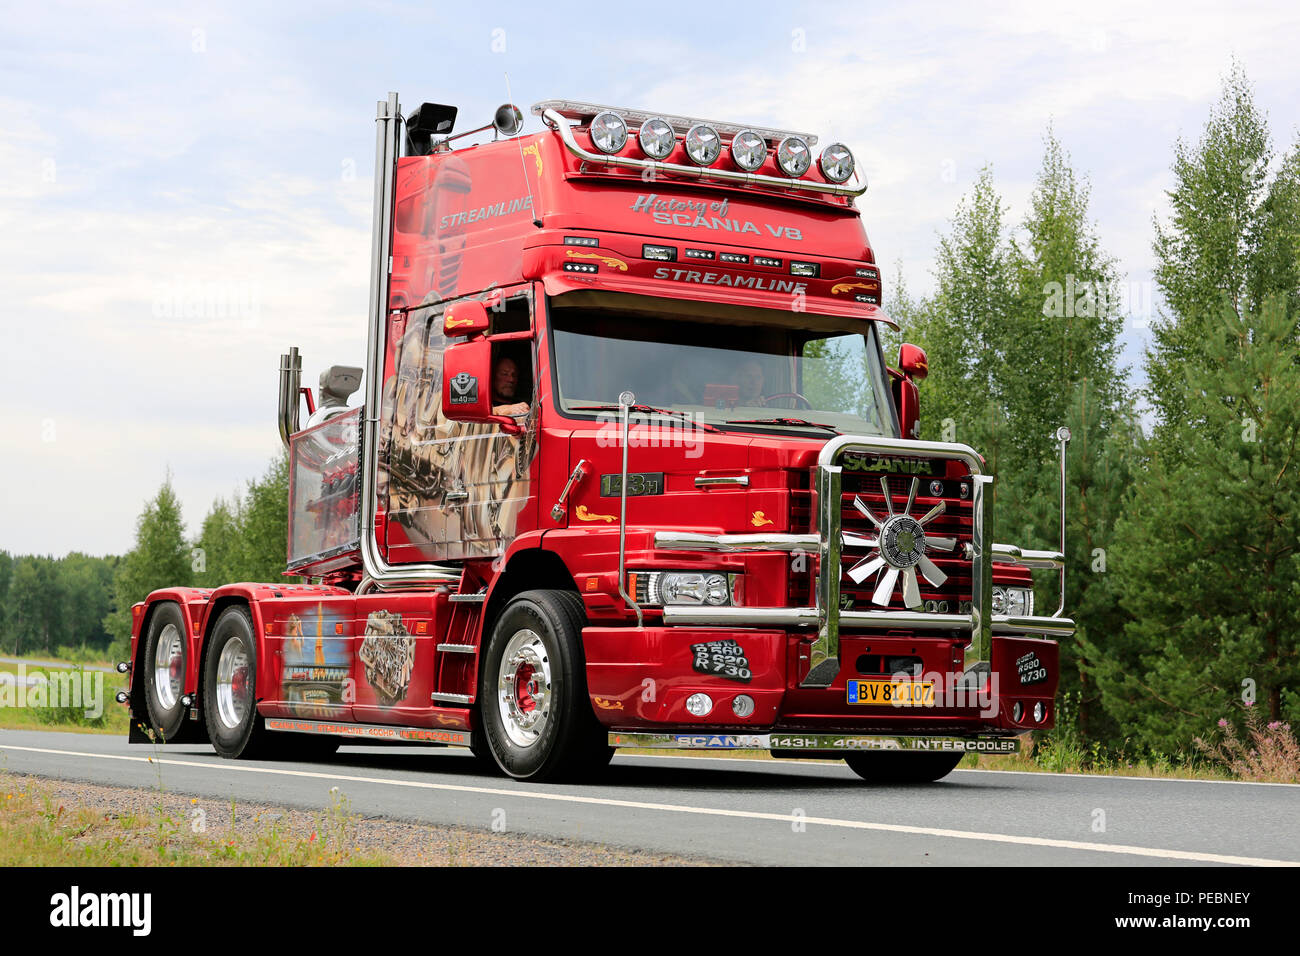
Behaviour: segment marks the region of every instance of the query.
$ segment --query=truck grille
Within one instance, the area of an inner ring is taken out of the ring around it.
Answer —
[[[940,613],[967,612],[972,598],[971,562],[963,557],[964,545],[971,541],[972,513],[970,478],[933,478],[921,475],[912,514],[918,518],[943,499],[946,503],[946,511],[925,527],[927,534],[955,538],[959,544],[954,552],[931,550],[926,554],[949,578],[939,587],[933,587],[922,577],[918,578],[924,610]],[[854,495],[860,495],[876,515],[883,518],[888,512],[880,484],[880,475],[846,472],[842,472],[842,530],[875,537],[875,526],[853,506]],[[873,551],[846,546],[841,562],[841,609],[885,609],[871,602],[877,575],[870,575],[860,586],[847,577],[847,570]],[[790,529],[796,533],[810,533],[816,530],[812,515],[814,496],[810,488],[811,474],[800,471],[792,474]],[[812,570],[790,575],[790,600],[792,606],[810,606],[813,602],[815,583]],[[905,505],[912,476],[888,476],[891,497],[898,511]],[[889,609],[904,609],[901,576],[889,601]],[[942,484],[941,494],[933,495],[930,484],[936,480]],[[966,498],[960,494],[963,484],[967,490]]]

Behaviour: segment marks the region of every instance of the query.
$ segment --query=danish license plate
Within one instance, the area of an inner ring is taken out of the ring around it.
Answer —
[[[850,679],[847,683],[847,703],[852,704],[890,706],[932,707],[935,703],[934,682],[875,680],[864,680]]]

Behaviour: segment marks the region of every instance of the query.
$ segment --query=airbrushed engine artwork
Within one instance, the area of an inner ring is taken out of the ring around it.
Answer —
[[[299,614],[290,614],[285,622],[285,636],[283,648],[282,693],[292,715],[301,717],[335,718],[344,716],[346,684],[351,666],[349,636],[336,636],[343,631],[341,618],[325,611],[323,605],[318,605],[314,615],[309,615],[306,623]]]
[[[432,178],[399,175],[393,282],[389,308],[402,311],[393,323],[380,444],[380,501],[384,504],[390,559],[439,560],[497,556],[516,535],[518,514],[529,496],[529,471],[536,448],[536,400],[521,435],[508,435],[497,425],[448,421],[443,409],[442,357],[446,342],[441,302],[460,293],[463,253],[476,222],[460,215],[473,197],[468,167],[457,161],[436,165]],[[469,376],[467,381],[452,382],[452,402],[475,402],[487,384]],[[503,168],[501,182],[521,177],[517,164]],[[515,217],[530,222],[531,208],[519,207]],[[428,215],[415,216],[407,210],[422,210]]]
[[[375,690],[381,705],[392,706],[404,700],[409,689],[415,658],[416,639],[402,623],[401,615],[378,609],[368,615],[363,639],[357,658],[364,665],[366,681]]]

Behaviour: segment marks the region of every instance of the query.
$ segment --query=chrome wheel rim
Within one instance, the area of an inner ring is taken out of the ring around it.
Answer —
[[[171,710],[176,704],[180,696],[184,672],[184,652],[180,631],[175,625],[169,623],[163,629],[159,637],[155,653],[154,668],[154,687],[156,696],[162,710]]]
[[[222,725],[231,730],[238,729],[243,723],[249,708],[249,692],[252,686],[248,651],[242,639],[234,637],[222,649],[218,664],[216,684],[217,712]]]
[[[532,629],[521,629],[514,634],[506,645],[499,667],[497,686],[498,709],[506,735],[514,745],[523,748],[532,747],[543,736],[550,721],[552,673],[548,652],[540,636]]]

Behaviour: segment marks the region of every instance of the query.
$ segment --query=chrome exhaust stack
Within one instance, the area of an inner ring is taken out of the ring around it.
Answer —
[[[288,353],[280,356],[278,416],[279,431],[286,450],[290,449],[290,437],[299,430],[299,398],[302,366],[300,353],[296,347],[291,347]]]

